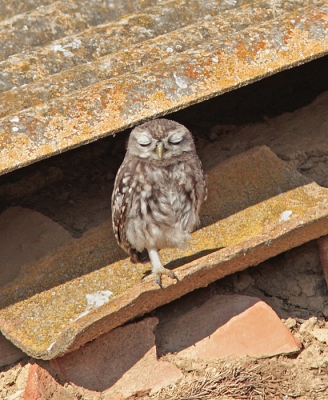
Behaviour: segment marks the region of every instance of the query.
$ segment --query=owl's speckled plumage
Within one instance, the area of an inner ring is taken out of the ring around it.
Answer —
[[[165,274],[173,278],[177,278],[173,272],[164,268],[159,259],[158,250],[170,247],[183,247],[191,232],[197,225],[199,221],[199,211],[202,203],[206,198],[206,186],[200,160],[197,155],[191,133],[182,124],[166,119],[159,119],[142,124],[133,129],[129,138],[126,156],[116,176],[112,198],[112,219],[114,232],[118,243],[129,255],[133,263],[151,261],[152,270],[157,282],[161,286],[161,275]]]

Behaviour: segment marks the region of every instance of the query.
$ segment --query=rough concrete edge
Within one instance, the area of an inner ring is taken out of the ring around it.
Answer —
[[[304,223],[304,216],[288,222],[284,226],[285,233],[279,234],[281,228],[274,229],[271,233],[250,239],[243,243],[225,248],[180,267],[176,272],[180,280],[178,284],[173,283],[163,290],[155,289],[152,282],[143,282],[137,285],[130,293],[122,295],[96,310],[88,318],[88,325],[86,326],[82,318],[67,328],[50,349],[45,349],[45,353],[33,354],[33,357],[40,358],[47,360],[58,357],[77,349],[86,343],[134,318],[139,317],[194,290],[208,285],[216,280],[220,279],[227,275],[256,265],[283,252],[328,234],[328,218],[326,210],[316,213],[316,220]],[[20,342],[14,344],[26,351]],[[132,311],[136,308],[140,310],[137,314]],[[6,336],[10,339],[10,332],[6,332]],[[91,316],[94,321],[89,321]],[[273,240],[272,236],[277,236]]]

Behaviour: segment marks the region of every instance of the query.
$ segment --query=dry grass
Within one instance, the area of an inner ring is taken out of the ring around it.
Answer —
[[[294,360],[286,360],[275,358],[270,360],[241,360],[237,362],[219,361],[205,369],[196,369],[185,374],[181,381],[176,384],[163,389],[158,393],[146,396],[140,396],[146,399],[175,400],[205,400],[216,399],[225,400],[231,399],[245,400],[302,399],[328,399],[328,384],[318,387],[313,387],[310,383],[313,374],[308,371],[300,371],[300,376],[295,376],[294,364]],[[304,378],[307,373],[307,379]]]
[[[182,393],[179,397],[181,400],[202,399],[209,399],[220,396],[229,396],[238,399],[251,399],[264,398],[268,394],[276,393],[275,386],[276,384],[282,382],[267,377],[262,380],[260,376],[254,370],[256,367],[251,371],[244,371],[238,367],[228,371],[221,372],[214,375],[208,374],[195,380],[191,387],[187,384],[182,385],[180,389]]]
[[[246,371],[242,366],[238,366],[226,367],[215,373],[207,372],[203,375],[194,372],[191,377],[176,388],[172,387],[170,389],[164,390],[159,394],[160,398],[164,400],[174,399],[187,400],[206,400],[225,397],[236,399],[258,400],[267,398],[277,394],[277,388],[281,386],[281,380],[276,379],[271,376],[267,376],[263,377],[259,370],[260,366],[256,365]]]

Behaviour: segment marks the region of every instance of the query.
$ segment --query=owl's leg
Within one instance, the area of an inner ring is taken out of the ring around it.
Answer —
[[[149,247],[148,252],[152,267],[152,274],[154,275],[156,283],[162,288],[163,288],[161,280],[162,275],[165,275],[169,277],[178,281],[178,278],[174,272],[166,268],[164,268],[160,260],[159,254],[157,249],[155,248],[150,248]]]

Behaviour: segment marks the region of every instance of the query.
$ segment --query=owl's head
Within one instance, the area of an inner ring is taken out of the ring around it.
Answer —
[[[158,160],[156,161],[175,159],[185,153],[195,153],[195,148],[192,136],[188,129],[182,125],[174,121],[166,119],[158,119],[156,120],[150,121],[136,127],[132,130],[129,138],[127,151],[131,155],[146,159]]]

